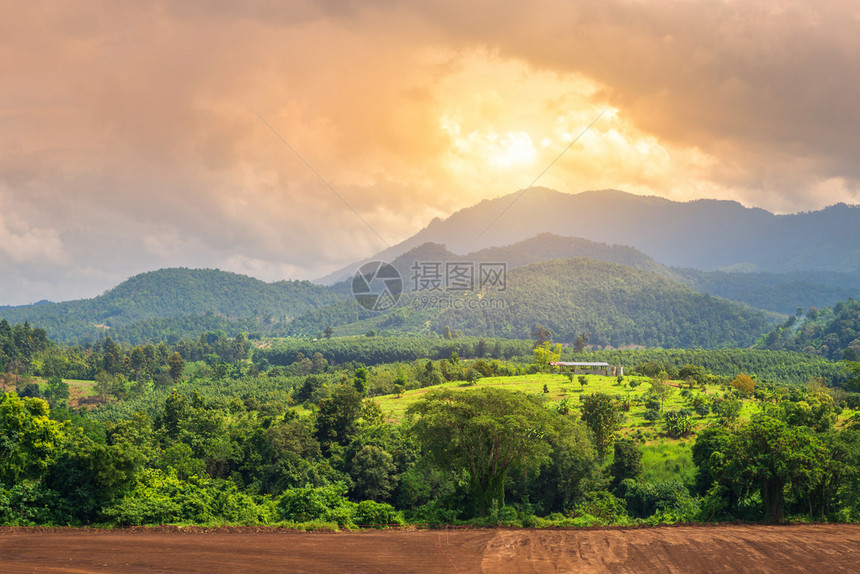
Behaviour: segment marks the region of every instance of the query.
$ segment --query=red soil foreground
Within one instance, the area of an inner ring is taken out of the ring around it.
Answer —
[[[163,528],[103,531],[79,529],[0,529],[0,572],[7,574],[23,572],[121,572],[125,573],[182,572],[353,572],[357,573],[400,572],[441,573],[474,572],[685,572],[825,572],[860,572],[860,525],[725,526],[688,526],[632,529],[564,530],[433,530],[306,533],[279,530],[229,529],[214,530]]]

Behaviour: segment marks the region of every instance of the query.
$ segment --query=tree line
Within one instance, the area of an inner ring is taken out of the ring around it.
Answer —
[[[165,389],[150,411],[115,408],[111,417],[96,417],[50,408],[44,400],[5,392],[0,400],[0,521],[4,524],[146,524],[183,522],[264,524],[309,522],[348,525],[381,525],[407,522],[542,525],[648,524],[698,520],[821,520],[851,522],[860,520],[860,415],[837,424],[838,405],[822,385],[756,393],[748,380],[737,376],[727,397],[709,403],[719,420],[698,433],[692,446],[694,481],[643,481],[641,441],[621,437],[625,397],[584,392],[580,409],[565,409],[538,396],[481,385],[432,391],[407,407],[404,421],[389,423],[374,400],[365,398],[369,373],[362,367],[327,378],[318,391],[305,399],[303,411],[292,406],[300,396],[299,378],[283,379],[280,394],[249,383],[228,390],[222,378],[196,384]],[[687,436],[691,429],[681,423],[691,416],[681,410],[657,414],[670,436]],[[755,397],[749,419],[738,418],[739,408],[723,408],[737,396]],[[660,393],[671,390],[656,376],[646,397],[658,410]],[[688,394],[690,409],[702,395]]]

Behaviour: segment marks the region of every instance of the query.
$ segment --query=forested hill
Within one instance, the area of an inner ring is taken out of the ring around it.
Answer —
[[[793,315],[783,324],[766,335],[757,346],[771,350],[780,350],[797,351],[812,354],[817,354],[832,360],[841,360],[860,361],[860,302],[849,300],[821,309],[811,308],[804,314]]]
[[[585,258],[573,258],[532,264],[509,270],[505,291],[431,293],[424,291],[405,294],[396,309],[380,315],[364,311],[351,300],[312,311],[291,323],[292,335],[313,335],[332,325],[336,334],[360,334],[371,330],[383,332],[445,332],[447,328],[467,335],[528,338],[536,324],[551,328],[557,341],[573,342],[580,333],[590,333],[590,343],[617,347],[635,345],[667,348],[749,346],[776,322],[771,315],[738,303],[698,293],[678,282],[659,274],[627,266]]]
[[[502,262],[510,269],[549,260],[582,257],[627,265],[641,269],[657,272],[675,278],[682,278],[677,273],[632,247],[597,242],[577,237],[567,237],[549,233],[540,233],[533,237],[508,245],[487,248],[463,255],[452,253],[444,244],[428,242],[415,247],[393,259],[390,263],[399,271],[404,280],[404,288],[409,289],[413,266],[416,262]],[[343,285],[342,281],[335,285]]]
[[[201,330],[244,331],[256,324],[262,328],[284,325],[297,315],[333,302],[338,298],[330,290],[304,281],[286,281],[268,283],[239,274],[209,269],[170,268],[137,275],[95,298],[61,303],[42,303],[28,306],[0,308],[0,316],[15,324],[27,321],[46,330],[59,341],[72,342],[99,338],[108,333],[116,339],[134,343],[146,340],[162,340],[168,336],[179,337],[199,334]]]
[[[774,321],[768,314],[738,303],[698,293],[680,283],[658,274],[622,265],[582,258],[542,262],[510,271],[506,293],[485,295],[494,298],[499,296],[506,302],[503,309],[491,310],[468,306],[462,309],[447,308],[431,324],[436,330],[448,325],[467,334],[482,334],[510,337],[526,337],[537,324],[546,326],[557,335],[557,340],[573,342],[579,333],[590,333],[590,344],[618,347],[630,345],[671,348],[747,346]]]
[[[687,268],[671,268],[661,264],[636,249],[622,245],[611,245],[573,237],[564,237],[549,233],[542,234],[510,245],[489,248],[464,255],[456,255],[440,244],[426,243],[412,249],[390,262],[399,271],[404,281],[404,290],[412,289],[413,265],[417,262],[502,262],[510,270],[526,265],[554,259],[566,259],[580,257],[621,264],[656,273],[683,283],[699,292],[721,297],[762,309],[787,315],[795,313],[797,308],[822,307],[853,297],[860,297],[860,272],[817,272],[801,271],[786,273],[703,271]],[[349,280],[332,287],[342,295],[349,295]]]
[[[645,270],[658,272],[670,276],[674,274],[671,270],[635,248],[624,245],[610,244],[592,241],[578,237],[566,237],[550,233],[542,233],[531,238],[503,247],[491,247],[472,253],[464,258],[487,262],[500,261],[506,262],[510,268],[556,259],[566,259],[578,257],[586,257],[597,260],[621,264]]]

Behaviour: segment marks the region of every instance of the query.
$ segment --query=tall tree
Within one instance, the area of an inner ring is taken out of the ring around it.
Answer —
[[[413,426],[413,432],[425,451],[437,465],[444,469],[456,468],[467,471],[471,479],[471,494],[472,513],[482,516],[493,503],[504,505],[505,479],[512,469],[535,469],[547,463],[552,449],[549,440],[555,433],[554,414],[525,394],[492,388],[483,388],[467,392],[446,389],[428,393],[425,398],[409,406],[406,413],[419,416]]]
[[[175,352],[169,357],[168,361],[169,373],[174,382],[174,384],[177,383],[183,372],[185,364],[184,360],[178,352]]]
[[[605,455],[614,442],[616,433],[620,427],[621,419],[620,413],[612,396],[604,393],[596,393],[582,397],[582,419],[592,434],[594,445],[597,451],[600,463],[603,464]]]
[[[643,472],[642,457],[642,452],[634,442],[630,440],[620,440],[614,443],[614,456],[612,464],[609,468],[611,477],[610,488],[617,488],[624,479],[638,479]]]
[[[552,345],[551,343],[547,342],[538,346],[533,349],[533,363],[539,371],[549,371],[551,362],[560,361],[561,349],[561,345],[559,344]]]
[[[64,437],[63,425],[49,418],[49,406],[44,400],[37,398],[19,398],[16,393],[4,393],[0,398],[0,483],[10,485],[27,478],[38,478],[49,466]]]
[[[822,480],[829,456],[828,449],[809,427],[790,427],[785,422],[768,416],[760,415],[741,427],[731,442],[725,454],[725,465],[716,472],[723,483],[732,486],[742,497],[758,491],[764,506],[765,519],[771,522],[783,522],[785,514],[785,495],[787,487],[793,487],[797,492],[802,492],[812,485],[819,484]]]
[[[590,333],[580,333],[577,337],[574,346],[574,351],[578,353],[583,352],[588,344],[590,337]]]
[[[391,454],[379,447],[372,445],[366,445],[352,457],[351,474],[355,484],[354,491],[359,498],[379,501],[388,499],[396,484],[395,473],[396,469]]]
[[[347,445],[357,429],[356,423],[361,414],[362,406],[362,398],[354,386],[343,384],[337,386],[330,395],[319,402],[319,410],[316,423],[317,429],[317,437],[327,454],[330,450],[330,446],[334,444]]]
[[[552,338],[552,333],[549,329],[542,325],[536,325],[532,331],[532,337],[534,340],[534,346],[538,347],[551,342]]]

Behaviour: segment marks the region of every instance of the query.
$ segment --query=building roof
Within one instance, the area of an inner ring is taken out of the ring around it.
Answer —
[[[551,362],[550,364],[554,366],[564,366],[587,367],[606,367],[610,366],[609,363],[603,362]]]

